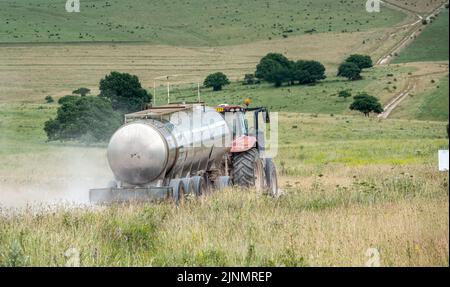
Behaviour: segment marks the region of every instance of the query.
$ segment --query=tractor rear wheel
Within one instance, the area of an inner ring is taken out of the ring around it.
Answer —
[[[265,174],[262,160],[259,155],[259,151],[255,148],[249,150],[244,152],[234,154],[233,156],[232,163],[233,167],[232,171],[233,179],[233,184],[238,186],[250,188],[255,187],[258,192],[262,192],[264,188]]]

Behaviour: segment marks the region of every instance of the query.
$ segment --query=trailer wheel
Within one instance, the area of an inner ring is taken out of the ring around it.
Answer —
[[[195,176],[191,178],[191,181],[193,185],[193,190],[196,196],[200,196],[207,193],[207,185],[203,177],[199,176]]]
[[[172,196],[175,203],[178,204],[183,201],[186,191],[185,185],[184,182],[180,179],[172,179],[169,184],[170,187],[172,187]]]
[[[266,161],[265,174],[266,172],[267,191],[270,196],[277,197],[279,196],[278,184],[276,167],[273,161],[273,159],[267,157]]]
[[[233,177],[233,183],[238,186],[250,188],[255,187],[258,192],[263,191],[265,179],[265,175],[264,170],[263,163],[259,155],[259,151],[255,147],[249,150],[244,152],[233,154],[233,167],[232,171]]]
[[[185,190],[185,195],[187,195],[195,193],[195,189],[193,180],[191,179],[193,178],[184,178],[180,180],[184,181],[183,182]]]
[[[218,190],[222,190],[223,189],[231,186],[232,184],[230,176],[221,176],[217,178],[216,182],[216,186]]]

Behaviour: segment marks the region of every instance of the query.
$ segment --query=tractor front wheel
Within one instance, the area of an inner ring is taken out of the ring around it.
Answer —
[[[232,160],[232,166],[233,184],[239,186],[249,188],[255,187],[258,192],[262,192],[264,188],[264,183],[265,175],[263,163],[262,159],[260,158],[258,150],[255,147],[249,150],[244,152],[234,154]]]

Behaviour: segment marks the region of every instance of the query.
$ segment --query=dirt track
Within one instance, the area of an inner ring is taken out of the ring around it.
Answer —
[[[385,65],[390,63],[394,56],[407,46],[412,43],[421,31],[422,25],[423,27],[422,21],[424,18],[423,16],[416,14],[419,19],[415,22],[399,27],[402,28],[410,26],[411,27],[406,37],[403,38],[389,50],[389,52],[383,56],[377,61],[376,65]],[[416,89],[417,83],[420,79],[422,77],[434,74],[442,74],[442,71],[435,72],[419,75],[410,76],[404,89],[397,94],[384,108],[384,112],[378,115],[378,118],[386,119],[391,113],[410,93]],[[415,14],[415,12],[405,8],[389,2],[383,1],[384,4],[392,6],[402,10],[406,13]],[[445,4],[441,5],[437,8],[425,18],[428,22],[431,17],[445,8]]]
[[[384,55],[377,61],[376,65],[385,65],[390,63],[394,56],[411,43],[412,43],[421,31],[422,26],[423,28],[422,20],[425,18],[428,22],[431,17],[445,8],[445,4],[441,5],[428,15],[424,17],[400,6],[391,3],[387,1],[382,1],[385,5],[394,7],[403,11],[408,14],[413,14],[417,16],[418,20],[412,23],[403,26],[398,29],[407,27],[411,27],[407,35],[398,42]]]

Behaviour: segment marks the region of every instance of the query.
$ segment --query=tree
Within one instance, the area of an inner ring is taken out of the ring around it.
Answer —
[[[45,97],[46,104],[47,103],[53,103],[54,101],[53,97],[52,97],[49,95]]]
[[[338,96],[339,97],[344,98],[344,100],[345,100],[353,95],[347,90],[341,90],[343,91],[339,91]]]
[[[111,103],[105,98],[89,96],[82,97],[72,96],[67,96],[60,99],[61,105],[58,109],[56,118],[48,120],[45,124],[44,129],[47,135],[49,141],[54,141],[58,140],[62,141],[73,140],[77,140],[89,142],[100,141],[106,141],[121,124],[121,115],[113,111]]]
[[[371,112],[377,113],[378,114],[383,112],[383,109],[379,101],[376,97],[371,96],[366,93],[361,93],[354,97],[354,101],[350,106],[350,110],[354,110],[358,111],[362,113],[367,117],[369,116]]]
[[[256,78],[255,80],[255,75],[253,74],[245,74],[243,84],[246,85],[252,85],[257,83]]]
[[[301,84],[310,84],[315,83],[320,80],[326,79],[325,72],[325,68],[320,62],[314,61],[309,61],[302,60],[295,62],[292,66],[291,72],[291,76],[292,80],[297,81]]]
[[[73,94],[77,94],[83,96],[85,96],[90,93],[90,89],[82,87],[78,89],[77,89],[72,92]]]
[[[126,73],[121,73],[113,71],[103,79],[100,82],[100,96],[110,100],[113,109],[122,113],[127,113],[139,111],[145,107],[145,105],[151,101],[152,95],[142,88],[141,84],[137,76]]]
[[[266,79],[268,74],[274,73],[273,72],[273,70],[267,68],[273,67],[273,62],[279,63],[280,67],[281,67],[288,70],[292,68],[293,63],[287,58],[283,55],[278,53],[269,53],[261,59],[259,63],[256,68],[255,76],[260,79]],[[279,69],[279,66],[276,66],[277,69]]]
[[[224,85],[226,85],[230,84],[230,82],[227,77],[226,75],[221,72],[216,72],[218,73],[215,73],[208,75],[204,81],[204,86],[207,87],[212,87],[213,89],[213,91],[220,91]]]
[[[345,62],[339,66],[338,73],[337,75],[343,77],[345,77],[352,81],[361,79],[362,78],[360,74],[361,73],[361,69],[355,63]]]
[[[370,56],[366,55],[353,54],[346,59],[345,62],[348,62],[356,64],[361,70],[364,69],[373,67],[373,62]]]

